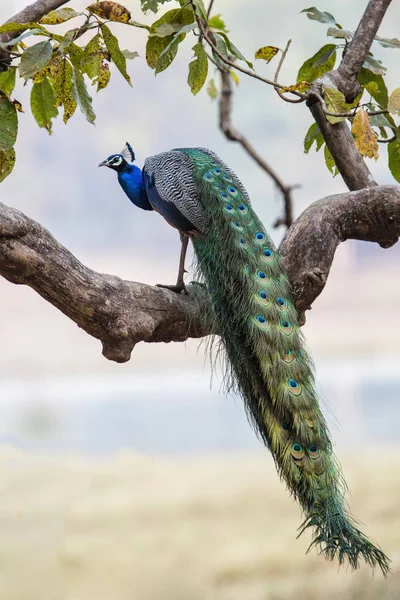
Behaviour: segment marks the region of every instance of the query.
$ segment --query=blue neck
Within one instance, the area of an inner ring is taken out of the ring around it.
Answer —
[[[126,194],[133,204],[145,210],[153,210],[148,200],[148,199],[143,182],[141,169],[134,165],[130,165],[128,164],[124,170],[118,173],[118,179],[121,186]]]

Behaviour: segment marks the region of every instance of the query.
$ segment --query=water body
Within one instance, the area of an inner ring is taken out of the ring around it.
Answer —
[[[211,389],[209,375],[201,373],[174,373],[158,373],[156,378],[148,376],[112,379],[99,377],[37,380],[10,380],[2,382],[0,409],[0,443],[7,443],[28,451],[53,452],[79,452],[94,456],[101,456],[127,449],[151,455],[164,454],[206,453],[256,450],[261,446],[249,424],[240,398],[224,395],[217,380]],[[328,419],[334,441],[338,447],[400,443],[398,423],[400,416],[400,375],[395,364],[373,362],[369,365],[364,362],[359,364],[346,362],[319,366],[317,374],[324,412]]]

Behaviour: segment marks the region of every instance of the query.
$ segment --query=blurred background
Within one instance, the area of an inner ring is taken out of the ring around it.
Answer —
[[[399,245],[385,251],[372,244],[348,242],[339,248],[325,291],[308,314],[304,331],[315,361],[320,394],[352,495],[348,499],[366,533],[383,547],[393,561],[393,574],[386,580],[364,567],[355,574],[325,562],[314,552],[304,555],[310,541],[308,533],[295,540],[302,515],[278,479],[271,459],[248,424],[240,399],[223,395],[220,374],[212,382],[203,346],[193,339],[184,344],[137,345],[130,362],[121,366],[104,360],[99,344],[28,288],[13,285],[0,278],[0,600],[281,600],[400,598],[400,445],[399,300]],[[66,126],[58,118],[51,137],[37,127],[29,110],[29,89],[20,84],[15,93],[26,109],[20,118],[16,168],[1,186],[0,201],[17,208],[44,225],[85,264],[94,269],[149,284],[175,281],[179,250],[179,237],[158,215],[134,209],[109,170],[96,170],[99,162],[131,141],[140,166],[146,156],[174,147],[205,146],[214,149],[238,174],[249,191],[255,209],[278,244],[285,231],[271,226],[282,210],[282,200],[269,179],[236,145],[228,142],[217,129],[217,106],[203,91],[194,99],[186,81],[193,40],[184,42],[172,67],[156,77],[144,63],[145,33],[116,24],[112,29],[123,39],[121,46],[141,54],[127,65],[134,86],[131,90],[113,66],[110,86],[94,98],[97,122],[91,127],[78,112]],[[283,103],[270,88],[242,75],[234,100],[234,122],[287,183],[301,185],[294,193],[295,214],[320,197],[347,190],[338,175],[334,180],[324,165],[321,153],[303,154],[303,138],[312,121],[307,107]],[[280,77],[284,84],[294,83],[299,66],[327,41],[326,26],[309,20],[300,11],[306,5],[288,0],[216,0],[214,13],[221,12],[236,43],[248,58],[262,45],[284,46],[289,37],[294,40]],[[318,8],[330,11],[346,29],[355,29],[367,0],[317,3]],[[373,46],[373,52],[388,68],[388,92],[397,87],[399,51]],[[368,163],[379,183],[395,184],[387,168],[386,147],[380,145],[381,160]],[[398,36],[399,5],[392,3],[379,35],[390,38]],[[25,0],[3,0],[0,5],[1,23],[26,5]],[[150,22],[156,19],[141,14],[138,0],[124,0],[136,21]],[[274,67],[259,63],[255,68],[269,78]],[[82,11],[88,2],[74,0],[69,6]]]

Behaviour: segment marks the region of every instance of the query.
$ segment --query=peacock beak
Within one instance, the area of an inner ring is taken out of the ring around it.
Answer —
[[[102,161],[98,166],[98,167],[105,166],[109,166],[109,163],[107,158],[106,160]]]

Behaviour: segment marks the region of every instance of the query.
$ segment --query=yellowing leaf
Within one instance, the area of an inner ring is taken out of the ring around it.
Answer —
[[[87,7],[87,10],[92,13],[95,14],[101,18],[113,21],[125,23],[129,22],[131,18],[131,14],[129,10],[125,7],[117,2],[107,1],[101,1]]]
[[[231,77],[234,82],[236,85],[237,87],[239,84],[239,77],[236,72],[232,69],[231,68],[230,73]]]
[[[346,101],[344,96],[341,92],[334,88],[325,87],[324,90],[324,96],[326,105],[329,112],[338,113],[344,113],[348,112]],[[330,123],[334,124],[339,122],[345,120],[345,117],[336,117],[327,115],[327,118]]]
[[[211,99],[216,99],[218,95],[218,91],[216,87],[214,79],[211,79],[208,84],[207,87],[207,92]]]
[[[17,111],[15,106],[4,94],[0,93],[0,150],[6,152],[12,149],[17,139],[18,123]]]
[[[387,108],[389,112],[393,114],[400,115],[400,88],[396,88],[391,94],[389,98]]]
[[[65,124],[76,110],[77,104],[74,97],[75,91],[73,77],[73,73],[71,65],[67,59],[63,58],[57,70],[54,86],[55,96],[55,106],[57,107],[63,105],[64,109],[64,113],[63,118]]]
[[[77,12],[73,9],[68,7],[64,7],[56,10],[53,10],[48,13],[39,21],[41,24],[54,25],[63,23],[81,14]]]
[[[299,81],[298,83],[285,87],[280,90],[283,92],[293,92],[298,91],[296,92],[304,93],[308,91],[310,89],[311,85],[309,82],[305,81]]]
[[[203,45],[199,42],[192,48],[196,57],[189,63],[189,67],[188,84],[190,86],[192,94],[195,95],[200,91],[204,84],[207,77],[208,71],[208,58],[205,50],[204,49]]]
[[[15,152],[13,147],[9,150],[0,150],[0,183],[10,174],[14,167],[15,163]]]
[[[111,76],[111,72],[110,72],[108,64],[104,62],[100,62],[100,67],[98,72],[97,85],[97,91],[99,91],[107,86],[110,80]]]
[[[266,46],[259,48],[255,53],[255,59],[262,59],[266,61],[268,63],[275,57],[279,50],[279,48],[272,46]]]
[[[378,160],[378,148],[377,135],[372,129],[370,123],[370,118],[368,112],[361,108],[357,113],[353,121],[352,132],[354,138],[354,142],[361,155]]]

